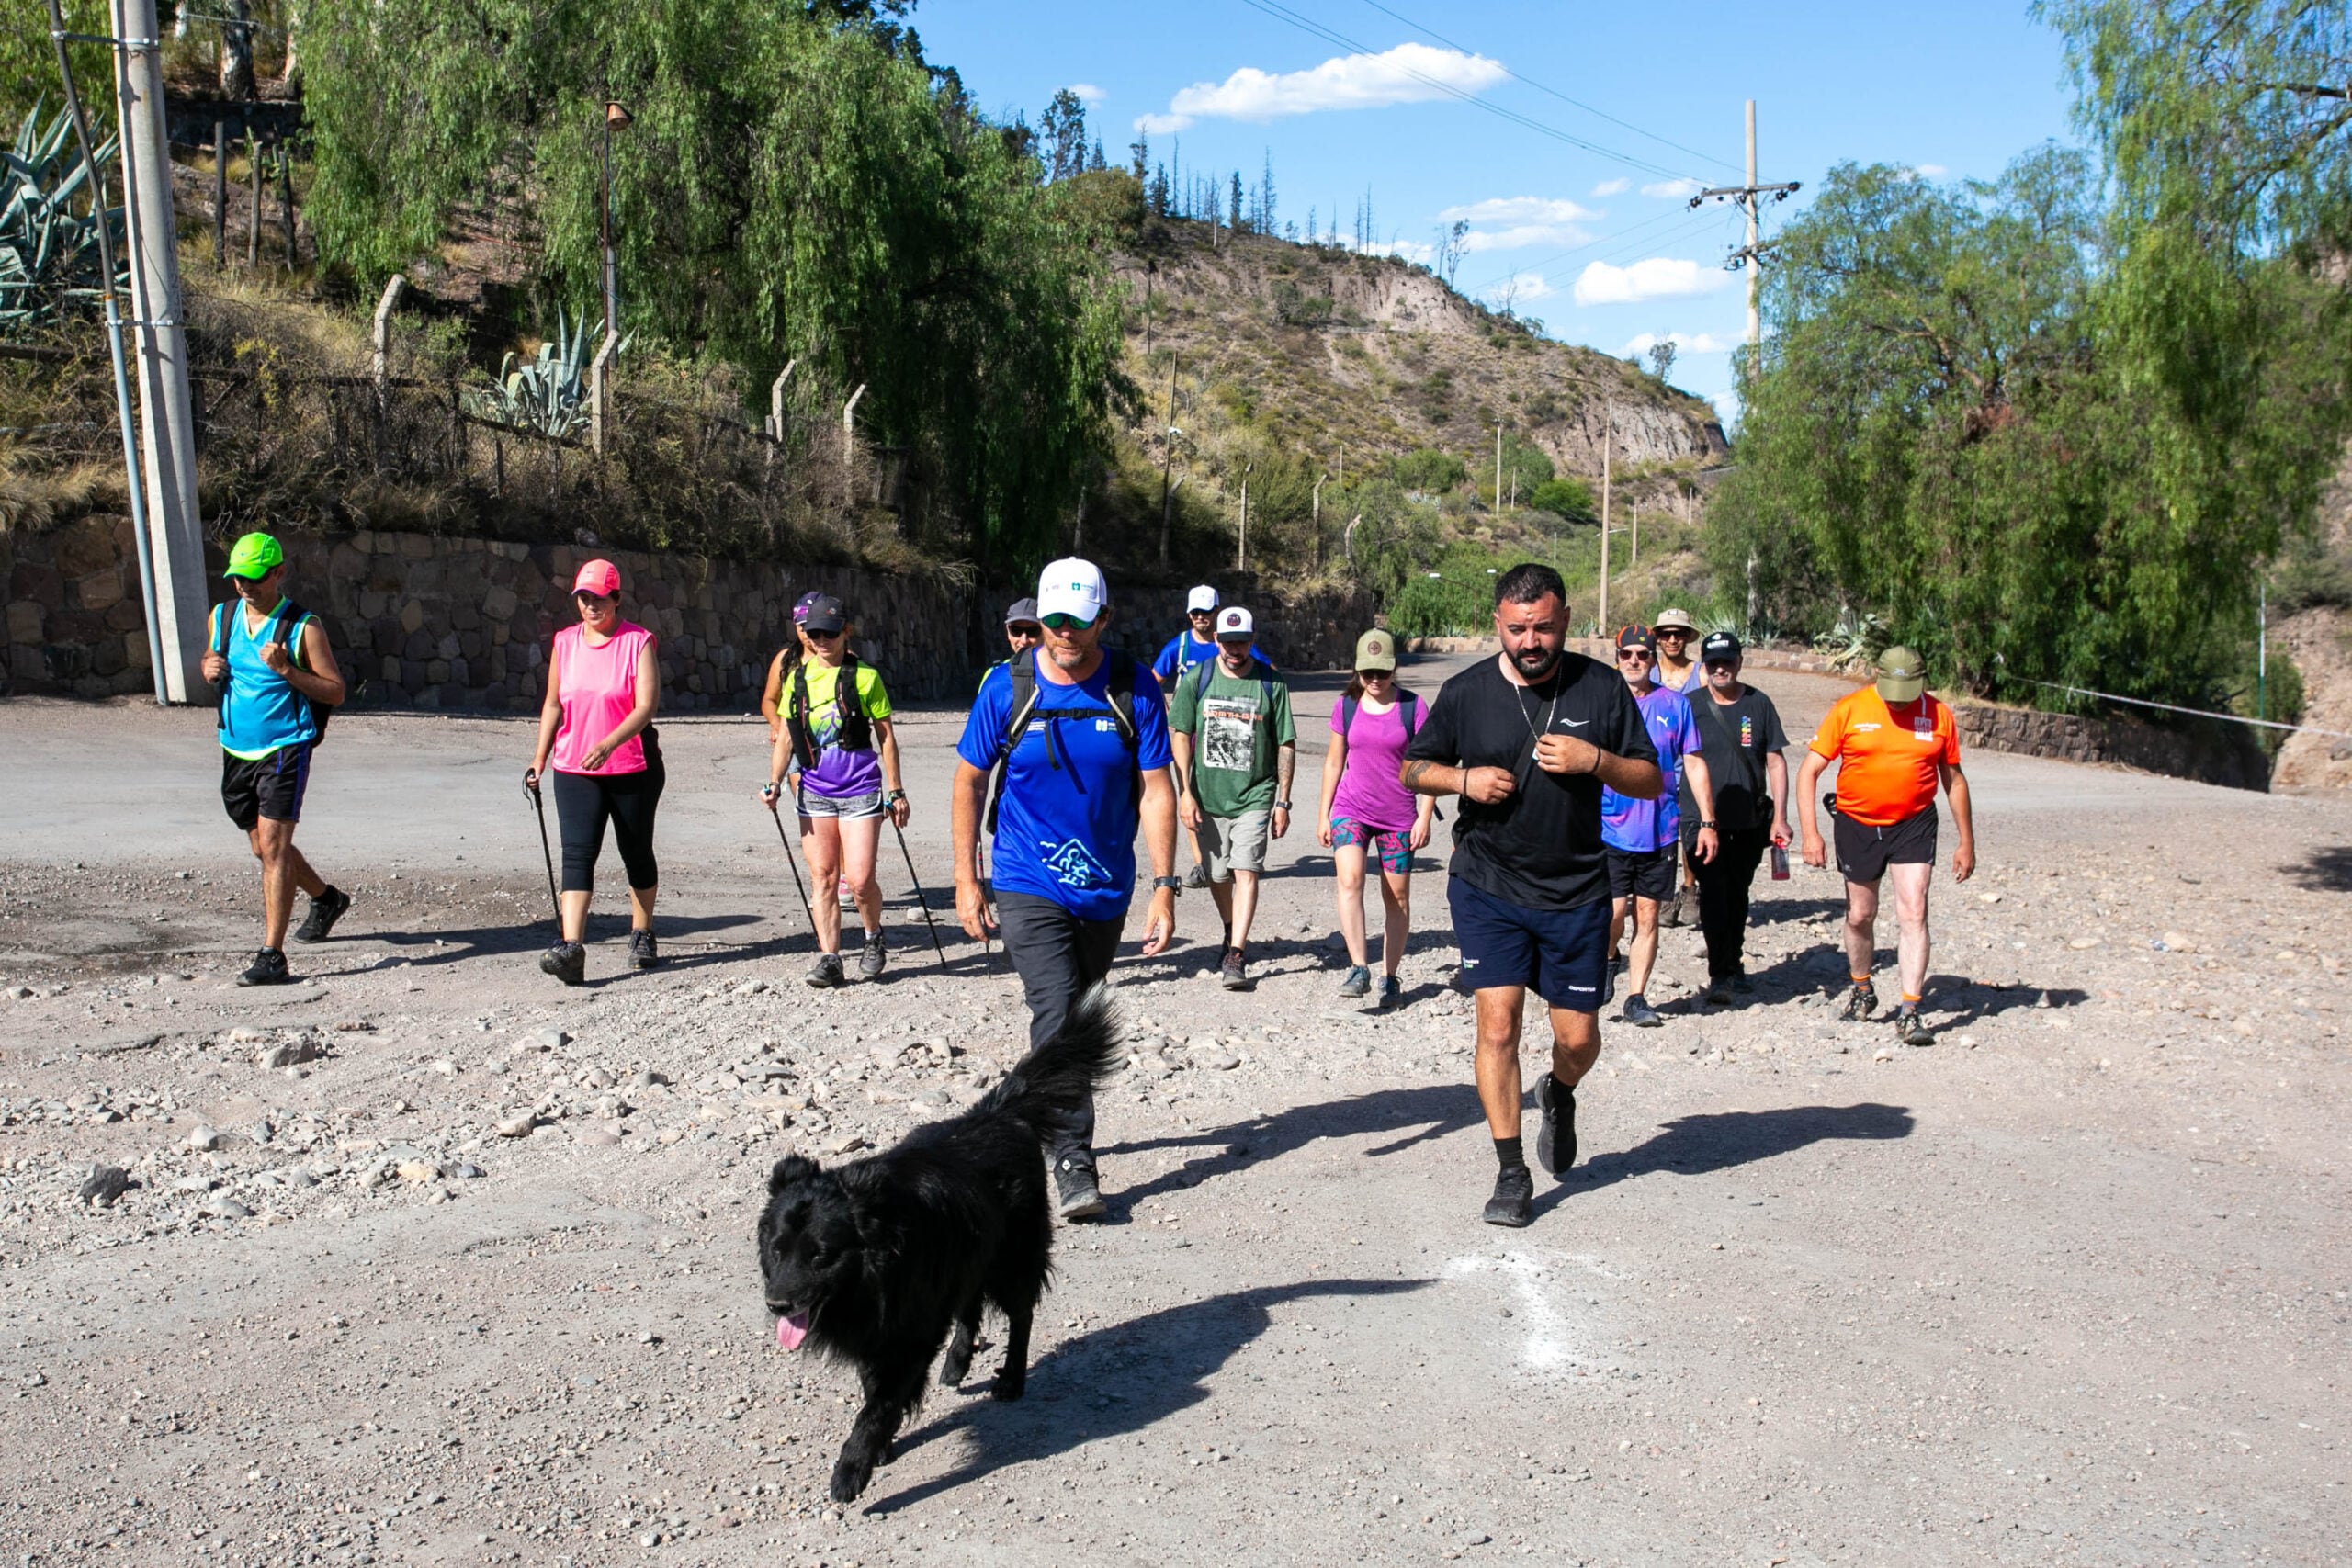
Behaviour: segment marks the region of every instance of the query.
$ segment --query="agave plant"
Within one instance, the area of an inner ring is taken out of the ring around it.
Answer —
[[[1827,658],[1833,668],[1842,669],[1858,666],[1872,660],[1888,640],[1883,618],[1874,614],[1857,612],[1842,604],[1839,618],[1830,630],[1813,639],[1815,651]]]
[[[72,209],[91,172],[74,146],[71,117],[62,109],[45,123],[38,102],[27,116],[10,149],[0,156],[0,337],[23,338],[56,324],[69,306],[87,307],[98,300],[103,286],[96,217]],[[119,248],[124,231],[121,209],[107,209],[103,216]],[[118,144],[110,138],[95,154],[101,167],[113,158]]]
[[[547,436],[561,438],[576,435],[590,423],[586,375],[605,333],[601,319],[591,330],[583,316],[569,321],[560,307],[558,333],[542,343],[534,360],[521,364],[511,351],[504,356],[496,384],[474,396],[478,416]],[[624,335],[615,354],[626,349],[630,339]]]

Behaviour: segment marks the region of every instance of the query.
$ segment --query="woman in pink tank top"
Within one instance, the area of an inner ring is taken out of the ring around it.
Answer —
[[[609,821],[628,877],[631,910],[630,964],[650,970],[660,962],[651,922],[659,880],[652,843],[655,814],[666,777],[652,722],[660,692],[655,635],[619,617],[620,575],[616,566],[599,558],[581,567],[572,590],[581,622],[560,631],[553,639],[535,760],[524,783],[536,795],[542,777],[551,775],[563,846],[560,937],[540,961],[542,970],[572,986],[584,983],[584,933],[596,863]]]

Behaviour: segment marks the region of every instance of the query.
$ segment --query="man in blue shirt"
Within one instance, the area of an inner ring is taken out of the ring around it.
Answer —
[[[1656,651],[1652,629],[1639,625],[1623,627],[1615,642],[1619,670],[1638,706],[1664,776],[1664,787],[1655,799],[1638,799],[1602,789],[1602,836],[1612,902],[1609,948],[1614,955],[1630,910],[1634,919],[1628,960],[1628,991],[1622,1016],[1628,1024],[1656,1028],[1664,1021],[1646,1000],[1645,990],[1656,959],[1661,903],[1675,895],[1680,823],[1677,792],[1685,775],[1700,817],[1692,853],[1700,863],[1712,859],[1717,848],[1712,786],[1692,711],[1684,694],[1653,683]]]
[[[1176,809],[1166,698],[1133,659],[1101,646],[1110,612],[1102,573],[1092,563],[1070,558],[1048,565],[1039,579],[1035,607],[1044,639],[1039,648],[988,671],[959,742],[952,805],[957,918],[974,941],[997,926],[1025,992],[1033,1049],[1058,1034],[1076,999],[1107,975],[1125,925],[1136,876],[1135,840],[1140,826],[1153,869],[1153,888],[1141,953],[1161,953],[1174,934]],[[1049,1147],[1063,1217],[1090,1220],[1103,1213],[1091,1143],[1094,1119],[1091,1101]],[[991,919],[978,871],[978,843],[984,821],[990,833],[997,910]]]
[[[232,546],[225,574],[237,596],[214,609],[202,671],[220,692],[219,739],[223,753],[222,797],[230,818],[244,832],[264,873],[265,944],[237,983],[247,986],[284,984],[292,979],[282,949],[297,887],[311,898],[306,920],[295,935],[303,942],[321,942],[352,902],[348,896],[323,882],[292,841],[308,781],[312,749],[321,733],[321,711],[341,704],[346,692],[323,627],[286,598],[284,552],[271,535],[246,534]]]

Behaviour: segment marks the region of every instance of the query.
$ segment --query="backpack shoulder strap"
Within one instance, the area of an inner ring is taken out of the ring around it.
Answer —
[[[1107,684],[1111,711],[1124,740],[1132,753],[1139,748],[1139,737],[1134,712],[1137,663],[1131,656],[1114,649],[1110,660]]]
[[[1398,705],[1408,745],[1417,733],[1419,722],[1419,694],[1408,688],[1399,687]]]
[[[1341,718],[1340,732],[1343,739],[1348,738],[1360,705],[1358,699],[1343,695],[1341,699]]]
[[[289,653],[299,667],[302,659],[302,646],[298,630],[305,621],[311,618],[310,613],[294,601],[287,599],[282,601],[273,621],[270,640],[288,648]]]

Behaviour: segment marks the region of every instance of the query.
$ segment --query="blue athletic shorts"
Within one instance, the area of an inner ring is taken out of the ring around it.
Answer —
[[[1529,908],[1490,895],[1459,877],[1449,878],[1449,902],[1461,958],[1460,985],[1469,990],[1513,987],[1530,987],[1553,1008],[1595,1014],[1609,1001],[1613,987],[1607,962],[1611,905],[1606,899],[1564,910]]]

